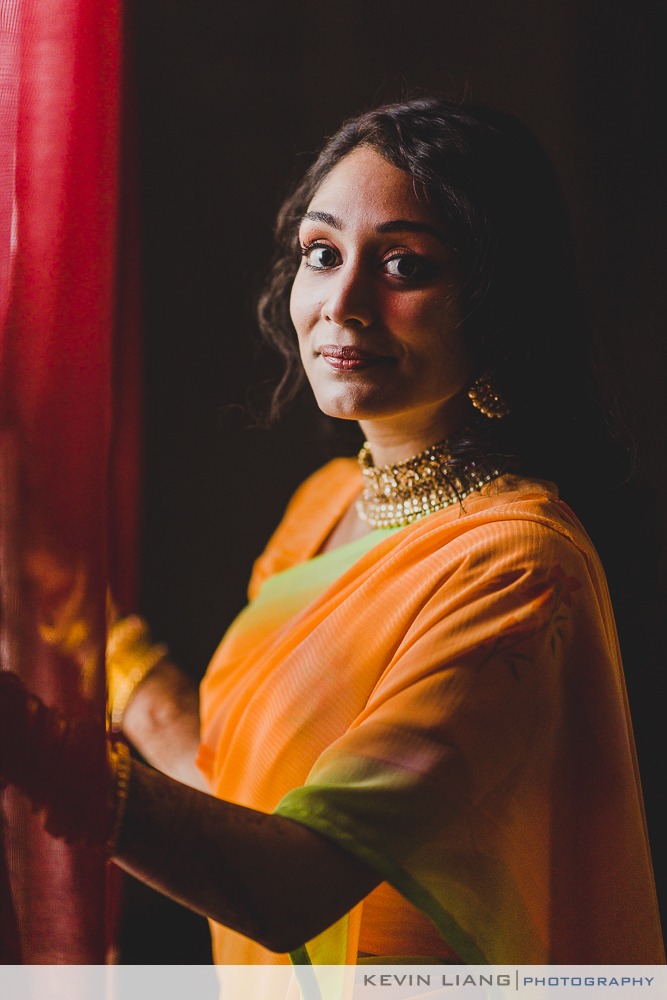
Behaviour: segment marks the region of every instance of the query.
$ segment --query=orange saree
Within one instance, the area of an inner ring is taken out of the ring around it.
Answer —
[[[464,502],[399,529],[382,529],[327,554],[315,554],[361,485],[356,463],[339,458],[302,485],[252,576],[249,605],[226,634],[202,683],[202,740],[200,763],[215,795],[259,810],[278,812],[333,840],[374,867],[387,882],[292,960],[331,964],[356,962],[358,951],[384,954],[455,956],[468,963],[656,963],[664,961],[632,738],[613,618],[601,566],[584,530],[548,484],[503,480]],[[215,960],[221,964],[279,964],[289,961],[224,928],[212,924]]]

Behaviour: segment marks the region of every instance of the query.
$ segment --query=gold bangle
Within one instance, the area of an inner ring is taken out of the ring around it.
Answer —
[[[113,820],[111,830],[106,845],[106,853],[108,858],[112,858],[116,852],[119,837],[125,813],[129,789],[131,770],[131,758],[129,748],[124,742],[119,741],[108,745],[109,766],[111,779],[111,808],[113,812]]]
[[[130,616],[116,622],[109,631],[106,650],[110,728],[114,734],[121,731],[124,712],[134,691],[143,678],[168,655],[168,647],[163,644],[152,644],[148,627],[145,621],[137,616]]]

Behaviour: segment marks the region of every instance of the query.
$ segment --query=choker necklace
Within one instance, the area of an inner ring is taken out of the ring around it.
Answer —
[[[401,463],[378,468],[373,463],[369,442],[365,443],[357,458],[364,478],[364,491],[356,506],[359,517],[373,528],[400,527],[461,501],[502,474],[504,470],[497,467],[490,458],[469,459],[453,460],[449,448],[450,438]]]

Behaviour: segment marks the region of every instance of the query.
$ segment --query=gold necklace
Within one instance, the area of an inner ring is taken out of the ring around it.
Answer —
[[[365,443],[357,457],[364,479],[364,491],[356,506],[359,517],[373,528],[400,527],[462,500],[502,474],[503,470],[498,468],[488,459],[452,461],[448,439],[401,463],[377,468],[373,463],[369,442]]]

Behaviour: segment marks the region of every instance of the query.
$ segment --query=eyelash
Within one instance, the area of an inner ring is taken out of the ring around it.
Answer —
[[[383,266],[394,260],[406,258],[412,258],[421,264],[421,273],[417,276],[420,280],[426,277],[430,269],[427,261],[419,255],[411,251],[405,250],[393,253],[390,257],[383,259]],[[340,258],[340,256],[334,248],[328,244],[316,240],[309,244],[300,246],[301,257],[306,258],[312,250],[320,248],[329,250]],[[309,264],[306,259],[304,267],[314,272],[322,272],[331,269],[326,267],[319,267]],[[404,281],[416,280],[414,276],[391,275],[401,280]]]
[[[337,254],[333,247],[328,244],[317,241],[314,241],[307,245],[301,245],[301,256],[306,258],[311,251],[318,248],[331,250],[332,252]],[[313,271],[318,271],[328,270],[328,268],[317,267],[308,263],[306,259],[305,264],[306,268]]]

